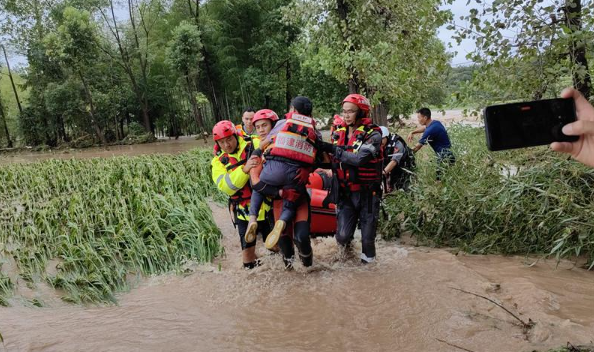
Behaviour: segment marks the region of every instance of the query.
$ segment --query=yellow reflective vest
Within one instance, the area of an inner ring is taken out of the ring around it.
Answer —
[[[247,131],[245,131],[242,124],[240,124],[235,126],[240,136],[243,137],[258,138],[258,135],[254,126],[251,134],[247,133]]]
[[[230,197],[230,202],[238,219],[248,221],[249,219],[249,206],[251,198],[251,187],[249,183],[249,174],[243,173],[243,166],[247,160],[252,150],[259,146],[259,139],[255,138],[250,141],[246,141],[242,136],[238,136],[238,145],[237,150],[233,153],[218,152],[213,158],[211,162],[212,178],[217,188],[226,194]],[[258,215],[258,221],[265,219],[266,213],[270,209],[270,205],[264,201]]]

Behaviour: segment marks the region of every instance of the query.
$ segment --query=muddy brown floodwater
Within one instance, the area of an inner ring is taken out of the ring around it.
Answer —
[[[20,153],[14,154],[0,154],[0,165],[14,163],[24,163],[40,161],[50,159],[75,159],[94,158],[98,157],[103,158],[125,155],[129,156],[133,156],[149,154],[176,154],[198,147],[210,146],[212,140],[208,139],[206,145],[202,139],[198,140],[193,136],[182,136],[177,139],[161,139],[157,142],[153,143],[128,145],[119,145],[104,147],[96,147],[81,149],[72,149],[56,150],[41,152]]]
[[[251,271],[241,269],[239,242],[225,209],[213,204],[214,217],[223,234],[226,256],[209,265],[190,265],[191,274],[186,276],[164,275],[145,279],[128,292],[118,295],[118,306],[96,307],[78,307],[55,301],[46,308],[12,307],[0,309],[0,331],[5,341],[0,351],[339,351],[458,351],[492,352],[545,350],[567,344],[588,344],[594,337],[594,273],[575,267],[569,262],[539,261],[518,257],[455,255],[445,250],[411,246],[409,242],[378,242],[378,263],[362,266],[356,258],[336,261],[337,248],[332,238],[314,239],[315,265],[309,271],[297,264],[293,271],[283,270],[281,257],[267,254],[259,239],[258,250],[263,259],[263,266]],[[522,320],[536,323],[525,336],[514,317],[487,300],[453,289],[458,288],[488,297],[503,305]]]

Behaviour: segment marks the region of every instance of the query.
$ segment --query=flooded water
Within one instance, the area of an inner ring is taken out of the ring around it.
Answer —
[[[521,257],[455,255],[443,250],[380,242],[378,250],[378,263],[362,267],[356,259],[336,261],[336,246],[332,238],[314,240],[315,265],[309,271],[297,265],[294,271],[284,271],[279,256],[267,254],[259,247],[264,264],[251,272],[242,270],[238,242],[226,210],[213,204],[214,215],[225,235],[226,257],[211,265],[193,267],[193,273],[185,277],[166,275],[147,279],[129,292],[119,295],[119,306],[85,308],[59,304],[50,308],[0,307],[0,329],[7,351],[234,351],[243,350],[266,351],[335,351],[339,350],[398,351],[458,351],[457,346],[473,351],[520,351],[545,350],[571,342],[575,344],[588,343],[594,335],[594,273],[563,263],[555,269],[555,263],[540,261],[529,267]],[[455,290],[456,288],[476,293],[497,301],[527,323],[530,318],[537,325],[525,336],[514,317],[487,300]]]
[[[50,159],[70,159],[97,158],[95,157],[105,158],[124,155],[133,156],[149,154],[176,154],[198,147],[210,146],[211,142],[209,139],[206,145],[202,139],[196,140],[194,136],[182,136],[177,139],[162,139],[155,143],[128,145],[120,145],[105,147],[97,147],[82,149],[75,149],[55,150],[43,152],[36,152],[12,154],[0,154],[0,165],[12,163],[23,163],[32,162]]]
[[[333,238],[314,239],[314,267],[306,269],[297,264],[293,271],[284,271],[281,257],[266,253],[260,240],[257,247],[264,265],[252,271],[242,270],[239,242],[226,209],[212,204],[214,216],[224,235],[225,257],[210,265],[190,265],[191,274],[185,276],[165,275],[144,279],[128,292],[118,295],[118,306],[96,307],[78,307],[48,298],[48,308],[31,308],[20,305],[0,309],[0,332],[5,340],[0,351],[312,351],[494,351],[542,351],[566,345],[568,341],[575,345],[589,343],[594,337],[594,273],[575,267],[569,262],[539,261],[516,257],[456,255],[444,250],[412,246],[415,241],[378,242],[378,262],[363,267],[357,259],[360,247],[356,246],[353,258],[337,262],[337,248]],[[535,321],[534,327],[525,335],[515,318],[491,302],[455,289],[472,292],[499,302],[524,322]],[[187,145],[172,147],[171,152],[182,151]]]

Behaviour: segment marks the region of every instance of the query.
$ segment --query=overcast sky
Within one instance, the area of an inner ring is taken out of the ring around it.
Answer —
[[[466,57],[467,54],[473,51],[475,46],[473,41],[466,39],[461,42],[460,47],[452,37],[455,32],[446,29],[447,25],[440,27],[438,32],[438,36],[446,45],[446,50],[451,53],[458,52],[452,59],[451,65],[454,66],[467,65],[471,63]],[[460,16],[468,16],[469,8],[466,4],[468,0],[454,0],[453,5],[442,6],[442,9],[449,9],[453,12],[454,23],[461,25]],[[448,48],[448,44],[452,44],[452,48]]]
[[[438,32],[438,36],[446,45],[446,50],[452,54],[456,53],[451,62],[452,66],[466,65],[471,63],[464,57],[474,49],[474,43],[470,40],[464,40],[459,47],[452,37],[454,31],[446,30],[447,25],[440,28]],[[454,16],[454,20],[456,23],[460,23],[459,16],[467,15],[468,7],[466,4],[467,0],[454,0],[453,5],[442,6],[443,9],[450,9]],[[21,66],[26,65],[26,61],[25,57],[16,55],[9,50],[9,59],[11,62],[11,66]],[[125,17],[127,13],[122,12],[122,16]],[[452,48],[448,48],[448,44],[452,44]],[[117,14],[116,17],[122,17]]]

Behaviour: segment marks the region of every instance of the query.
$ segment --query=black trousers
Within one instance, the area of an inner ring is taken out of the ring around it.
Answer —
[[[379,185],[376,187],[364,188],[359,191],[346,192],[341,196],[337,205],[337,227],[336,240],[341,245],[348,245],[353,239],[358,222],[360,222],[362,239],[362,253],[368,258],[373,258],[376,256],[375,241],[379,216],[381,193]]]

